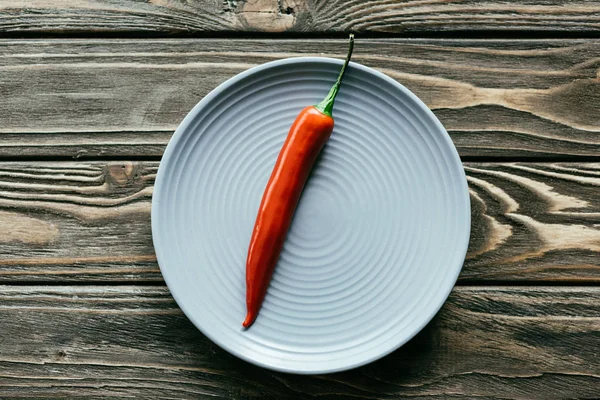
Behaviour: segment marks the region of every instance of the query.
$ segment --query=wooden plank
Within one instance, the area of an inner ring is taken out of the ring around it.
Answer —
[[[6,281],[55,280],[161,280],[152,245],[150,219],[151,195],[158,163],[121,162],[107,163],[33,163],[0,163],[0,220],[6,228],[0,235],[0,280]]]
[[[345,40],[228,40],[0,40],[0,94],[3,100],[0,118],[0,157],[55,157],[160,156],[172,132],[187,113],[203,96],[226,79],[252,66],[277,59],[305,55],[344,57]],[[545,158],[598,157],[600,152],[600,81],[598,77],[600,40],[495,40],[483,41],[461,40],[379,40],[358,38],[354,59],[388,74],[411,89],[431,107],[449,131],[461,155],[467,157],[526,157]]]
[[[265,32],[330,33],[350,31],[358,32],[416,34],[438,32],[486,32],[507,31],[562,32],[600,32],[600,2],[580,0],[519,0],[504,2],[488,0],[433,1],[369,0],[356,1],[338,0],[319,2],[304,0],[233,0],[219,1],[197,0],[186,1],[86,0],[65,1],[57,0],[11,0],[0,3],[0,32],[23,34],[57,34],[150,33],[162,35],[220,32]]]
[[[600,288],[538,288],[458,287],[432,322],[408,344],[380,361],[348,372],[316,376],[298,376],[273,372],[242,362],[211,343],[187,320],[164,287],[0,287],[0,320],[4,321],[0,336],[0,398],[83,398],[126,397],[183,399],[202,398],[268,399],[343,398],[389,399],[402,397],[437,398],[469,397],[546,399],[551,398],[595,398],[600,391],[600,362],[596,354],[600,345]]]
[[[583,282],[600,280],[600,164],[485,164],[465,163],[471,193],[472,215],[472,232],[469,250],[461,278],[463,281],[480,280],[530,280]]]
[[[0,224],[5,227],[0,233],[0,281],[8,283],[20,282],[71,281],[161,281],[152,245],[150,223],[151,196],[158,162],[13,162],[0,164]],[[492,281],[530,281],[600,282],[600,163],[465,163],[471,192],[472,212],[472,231],[470,247],[461,278],[461,282]]]

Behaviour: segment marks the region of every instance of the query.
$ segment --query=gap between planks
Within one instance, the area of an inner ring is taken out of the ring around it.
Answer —
[[[38,280],[4,281],[0,283],[0,287],[30,287],[34,288],[45,287],[64,287],[68,286],[79,287],[104,287],[108,286],[123,287],[140,287],[144,286],[159,287],[166,287],[164,280],[158,278],[156,279],[141,280],[105,281],[90,280],[76,281],[47,281],[41,282]],[[565,281],[561,280],[551,281],[514,281],[492,280],[474,280],[464,279],[456,282],[454,287],[475,288],[479,287],[492,288],[525,288],[529,287],[534,288],[549,288],[558,289],[562,288],[595,287],[600,287],[600,282],[594,278],[587,281]]]
[[[352,30],[341,32],[281,32],[277,33],[265,32],[245,32],[239,31],[172,33],[150,32],[141,32],[137,31],[125,32],[46,32],[42,33],[34,32],[2,32],[2,39],[54,39],[75,40],[80,39],[84,40],[93,39],[119,40],[136,39],[284,39],[297,40],[342,39],[347,38],[350,33],[354,33],[359,39],[454,39],[477,40],[495,40],[574,39],[600,39],[600,31],[543,31],[539,32],[518,30],[518,31],[499,30],[495,31],[481,31],[423,32],[394,33],[376,32],[357,32]]]
[[[108,157],[102,156],[68,156],[39,155],[35,156],[16,156],[14,157],[0,156],[0,163],[23,162],[74,162],[79,161],[83,162],[87,161],[94,162],[129,161],[134,162],[160,162],[163,157],[154,155],[142,156],[131,156],[127,155],[121,156],[112,156]],[[597,156],[567,156],[545,157],[529,157],[475,156],[461,156],[460,158],[463,163],[473,162],[480,163],[496,163],[500,164],[507,163],[533,163],[537,164],[566,163],[595,163],[600,162],[600,154]]]

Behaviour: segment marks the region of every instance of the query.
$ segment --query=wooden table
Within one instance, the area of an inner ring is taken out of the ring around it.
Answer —
[[[0,398],[91,397],[294,399],[486,397],[490,398],[600,398],[600,0],[329,1],[289,0],[74,0],[4,0],[0,4],[0,254]],[[344,373],[310,377],[275,373],[244,363],[216,347],[193,327],[174,303],[161,277],[151,243],[150,212],[153,183],[162,152],[179,120],[213,87],[245,69],[270,60],[303,55],[345,56],[347,31],[358,33],[354,60],[385,72],[417,93],[444,123],[463,159],[471,191],[473,224],[470,248],[457,286],[439,315],[410,343],[378,362]]]

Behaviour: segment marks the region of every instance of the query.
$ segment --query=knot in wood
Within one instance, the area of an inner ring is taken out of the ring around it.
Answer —
[[[134,177],[135,173],[135,165],[131,162],[117,162],[108,164],[106,178],[108,182],[116,186],[122,186],[126,185],[132,181]]]

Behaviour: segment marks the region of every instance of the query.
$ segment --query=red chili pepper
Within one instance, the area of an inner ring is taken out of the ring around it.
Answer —
[[[263,301],[276,264],[278,260],[289,228],[302,191],[315,161],[331,134],[334,126],[332,114],[333,105],[353,50],[354,38],[351,33],[347,57],[336,82],[325,99],[317,105],[304,108],[297,117],[291,128],[280,152],[262,198],[249,247],[246,268],[246,292],[247,314],[242,326],[249,328],[255,320]]]

